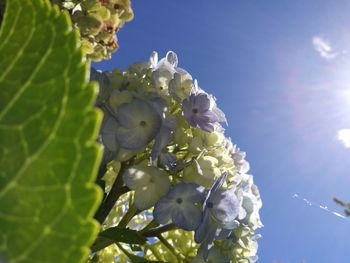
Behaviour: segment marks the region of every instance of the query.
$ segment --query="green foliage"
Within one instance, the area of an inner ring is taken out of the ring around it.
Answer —
[[[7,4],[0,34],[0,195],[0,253],[7,262],[83,262],[89,254],[88,246],[92,243],[98,231],[99,227],[92,217],[101,199],[101,191],[93,184],[101,153],[95,142],[98,133],[101,116],[93,107],[95,96],[94,87],[87,84],[88,67],[78,46],[78,35],[72,30],[68,15],[51,6],[47,0],[10,0]]]
[[[100,233],[96,241],[92,247],[92,251],[97,251],[109,245],[114,243],[121,242],[132,244],[143,244],[146,242],[146,238],[139,234],[137,231],[129,229],[116,227],[112,227]]]

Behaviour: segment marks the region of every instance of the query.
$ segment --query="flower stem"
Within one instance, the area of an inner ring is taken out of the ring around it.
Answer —
[[[128,167],[124,161],[123,163],[122,161],[120,170],[107,197],[106,197],[95,215],[95,219],[101,224],[104,222],[114,205],[120,196],[126,193],[131,189],[127,188],[129,187],[123,186],[123,182],[122,175],[127,168]]]
[[[177,228],[173,223],[166,225],[161,227],[148,230],[143,232],[143,236],[147,237],[151,237],[160,235],[160,234],[168,231],[173,230]]]
[[[141,230],[141,233],[143,233],[150,229],[154,228],[160,225],[156,223],[154,219],[145,227],[145,228]]]
[[[128,256],[128,257],[131,261],[133,257],[133,255],[126,250],[121,244],[118,243],[120,242],[117,242],[115,243],[120,250],[127,256]]]
[[[145,246],[145,248],[150,250],[157,260],[158,260],[162,261],[162,257],[161,256],[155,248],[151,245],[148,245],[147,243],[143,246]]]
[[[141,212],[141,211],[137,209],[134,205],[131,205],[128,210],[125,214],[121,220],[118,225],[119,228],[125,228],[127,225],[131,220],[134,216]]]
[[[177,258],[178,262],[183,262],[184,256],[177,252],[173,246],[160,234],[158,234],[157,237],[164,246]]]

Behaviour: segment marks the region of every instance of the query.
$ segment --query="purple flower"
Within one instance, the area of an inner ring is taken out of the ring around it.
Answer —
[[[229,236],[233,229],[237,227],[240,223],[235,219],[238,217],[240,209],[240,203],[234,192],[231,190],[224,190],[220,188],[225,181],[228,173],[225,173],[217,179],[209,191],[203,205],[202,220],[195,233],[195,241],[202,244],[199,250],[204,256],[206,258],[213,241],[216,239],[223,239]]]
[[[116,138],[116,130],[118,126],[117,121],[112,117],[106,117],[102,125],[101,134],[101,138],[104,146],[110,151],[116,151],[118,148],[118,146]]]
[[[154,162],[159,156],[162,152],[162,151],[166,149],[167,145],[173,140],[173,136],[172,132],[177,126],[177,121],[176,117],[170,115],[166,113],[166,112],[168,105],[166,101],[159,97],[153,99],[151,103],[152,105],[157,111],[162,120],[161,126],[157,135],[155,138],[155,142],[152,148],[151,154],[151,158]]]
[[[182,183],[178,184],[168,192],[166,196],[162,197],[156,204],[153,212],[154,218],[156,222],[161,224],[165,224],[171,219],[174,224],[179,227],[188,231],[196,229],[200,223],[201,219],[201,205],[204,200],[205,196],[204,192],[204,188],[196,184],[191,184]]]
[[[174,154],[167,152],[165,152],[161,151],[159,155],[159,159],[161,163],[162,164],[163,164],[165,168],[169,169],[171,171],[176,172],[182,169],[183,167],[181,160],[177,160],[176,156]]]
[[[216,107],[215,99],[211,96],[203,92],[198,93],[192,93],[189,98],[185,99],[182,104],[182,107],[184,115],[189,124],[194,127],[198,127],[205,131],[209,132],[213,132],[215,128],[215,125],[217,125],[221,122],[225,121],[224,115],[221,110]]]
[[[151,155],[151,157],[153,161],[156,160],[161,153],[162,149],[163,149],[170,143],[173,138],[172,134],[171,133],[171,129],[163,125],[160,129],[160,130],[156,137],[155,138],[155,142],[152,148]]]

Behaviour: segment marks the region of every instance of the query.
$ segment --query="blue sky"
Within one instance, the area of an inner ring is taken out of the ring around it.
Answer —
[[[116,67],[124,68],[130,63],[147,59],[152,50],[156,50],[163,57],[168,49],[178,53],[180,66],[186,69],[198,80],[201,87],[217,97],[219,106],[226,114],[229,124],[227,134],[245,151],[257,184],[260,189],[264,204],[261,214],[265,227],[259,231],[263,236],[259,243],[259,263],[297,263],[304,259],[306,263],[349,262],[349,243],[350,222],[320,208],[319,205],[326,205],[331,211],[342,211],[332,201],[333,196],[350,199],[349,185],[350,181],[350,148],[346,148],[337,138],[337,131],[350,128],[350,25],[350,2],[339,0],[286,0],[184,1],[151,0],[147,1],[133,1],[135,18],[118,33],[120,48],[111,60],[93,65],[99,69],[110,70]],[[312,202],[311,207],[303,198]],[[297,193],[300,198],[291,198]]]

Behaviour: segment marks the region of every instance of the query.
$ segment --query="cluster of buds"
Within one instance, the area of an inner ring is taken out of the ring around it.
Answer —
[[[111,196],[114,189],[127,189],[117,202],[107,217],[100,220],[104,229],[121,225],[133,229],[148,238],[147,244],[137,252],[149,260],[172,262],[256,262],[257,244],[255,230],[263,225],[258,214],[262,204],[258,190],[249,172],[249,164],[245,159],[245,154],[225,136],[223,126],[226,122],[225,114],[218,108],[215,97],[205,92],[185,69],[179,68],[177,55],[170,50],[159,62],[157,53],[153,52],[148,62],[140,62],[129,66],[124,72],[118,69],[111,72],[102,72],[92,69],[91,80],[98,82],[100,89],[97,104],[104,112],[104,119],[100,134],[101,141],[104,146],[103,164],[108,168],[104,177],[106,195]],[[114,259],[121,259],[121,254],[132,255],[135,247],[128,245],[112,245],[114,249],[110,247],[95,254],[96,258],[116,253]]]
[[[99,61],[105,59],[109,59],[111,55],[118,47],[116,33],[123,25],[127,21],[131,20],[133,17],[133,12],[131,8],[130,0],[52,0],[58,3],[61,8],[69,11],[73,23],[79,30],[81,38],[81,45],[84,52],[90,60]]]

